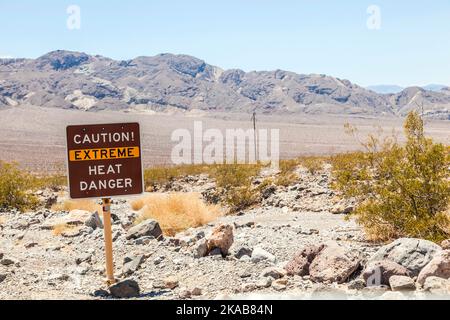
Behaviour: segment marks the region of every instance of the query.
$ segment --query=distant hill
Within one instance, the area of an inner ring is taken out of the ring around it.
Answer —
[[[35,59],[0,59],[0,106],[31,105],[92,111],[111,110],[142,110],[166,112],[176,111],[181,112],[200,110],[211,112],[217,111],[234,112],[253,112],[280,114],[285,113],[387,115],[405,115],[409,110],[423,108],[427,116],[445,119],[450,119],[450,90],[436,92],[417,87],[407,88],[395,94],[381,94],[357,85],[347,80],[319,74],[300,74],[282,70],[245,72],[239,69],[225,70],[208,64],[197,58],[185,55],[162,54],[151,57],[138,57],[132,60],[118,61],[102,56],[94,56],[78,52],[54,51]]]

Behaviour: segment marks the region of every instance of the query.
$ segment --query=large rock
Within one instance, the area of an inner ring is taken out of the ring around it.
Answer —
[[[400,291],[415,290],[415,283],[413,279],[406,276],[394,275],[389,278],[389,282],[390,286],[393,291]]]
[[[116,283],[109,287],[110,292],[113,297],[120,298],[127,298],[138,297],[140,294],[140,289],[138,283],[134,280],[128,279]]]
[[[323,245],[316,246],[312,245],[311,246],[307,246],[295,254],[293,258],[286,264],[285,269],[288,275],[295,275],[304,276],[309,274],[309,266],[313,260],[317,255],[324,247]]]
[[[159,224],[156,220],[150,219],[148,219],[144,221],[135,226],[134,226],[128,230],[126,237],[126,239],[136,239],[147,236],[151,236],[159,240],[162,240],[163,236],[162,235],[162,231]]]
[[[309,268],[309,273],[313,281],[320,282],[332,282],[343,283],[356,271],[359,266],[360,262],[358,258],[354,256],[351,251],[339,246],[336,242],[331,242],[326,244],[324,248],[317,255],[312,262]]]
[[[223,256],[229,255],[228,254],[229,249],[233,243],[234,239],[233,234],[233,226],[226,224],[220,224],[213,229],[211,236],[208,237],[207,242],[207,246],[209,252],[217,248],[219,248]]]
[[[386,259],[393,261],[405,267],[410,271],[412,276],[417,276],[422,268],[426,266],[431,261],[434,256],[442,250],[439,246],[427,240],[411,238],[400,238],[393,242],[380,248],[371,258],[369,262],[385,260]]]
[[[409,277],[411,274],[409,270],[403,266],[393,261],[389,260],[382,260],[380,261],[372,261],[367,264],[362,274],[362,276],[365,282],[367,287],[384,285],[388,285],[391,283],[389,281],[392,276],[405,276]]]
[[[445,279],[438,277],[431,276],[427,278],[426,279],[423,285],[423,289],[426,291],[430,291],[431,293],[442,294],[446,294],[450,293],[450,280]]]
[[[205,257],[208,253],[208,251],[207,240],[203,238],[198,241],[197,242],[193,247],[193,252],[194,258],[198,258]]]
[[[421,271],[418,276],[417,282],[423,285],[427,277],[433,276],[448,279],[450,278],[450,250],[445,250],[438,253]]]

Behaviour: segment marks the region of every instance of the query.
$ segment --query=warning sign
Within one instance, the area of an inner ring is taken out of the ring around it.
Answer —
[[[139,194],[143,192],[140,137],[139,123],[122,123],[120,124],[81,125],[67,126],[67,142],[69,182],[70,196],[75,199],[79,198],[106,197],[125,195]]]

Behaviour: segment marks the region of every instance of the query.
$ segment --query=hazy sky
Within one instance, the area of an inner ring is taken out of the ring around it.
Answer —
[[[231,68],[240,68],[247,71],[283,69],[303,73],[321,73],[348,79],[361,85],[394,84],[405,86],[435,83],[450,85],[450,0],[417,1],[408,0],[301,0],[222,0],[159,0],[135,1],[131,0],[109,1],[0,0],[0,56],[35,58],[51,50],[64,49],[102,55],[117,59],[128,59],[142,55],[153,55],[164,52],[189,54],[226,69]],[[80,9],[80,29],[68,29],[68,5],[77,5]],[[380,18],[375,11],[367,9],[373,5],[379,6]]]

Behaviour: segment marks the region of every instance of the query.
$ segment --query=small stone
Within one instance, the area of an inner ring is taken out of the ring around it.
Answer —
[[[38,243],[36,242],[28,242],[24,244],[24,247],[28,249],[31,248],[32,248],[38,245]]]
[[[89,253],[85,253],[79,256],[75,259],[75,263],[78,265],[84,262],[90,263],[92,258],[92,255]]]
[[[443,240],[441,243],[441,245],[442,249],[446,250],[450,250],[450,239],[445,239],[447,240]]]
[[[179,296],[182,299],[187,299],[191,297],[192,295],[191,291],[185,288],[181,288],[183,289],[180,289]]]
[[[172,290],[177,287],[178,287],[179,283],[178,279],[175,277],[173,276],[171,276],[164,279],[164,284],[165,288],[172,289]]]
[[[127,298],[138,297],[140,294],[140,289],[138,283],[134,280],[128,279],[116,283],[112,285],[109,289],[112,296],[118,298]]]
[[[241,292],[248,292],[253,291],[257,289],[257,287],[255,283],[246,283],[241,286]]]
[[[251,260],[253,263],[257,263],[263,261],[268,261],[274,263],[276,262],[276,259],[274,255],[259,247],[256,247],[252,252]]]
[[[266,267],[261,273],[261,277],[270,277],[274,279],[278,279],[282,278],[286,275],[286,271],[284,269],[276,267]]]
[[[162,231],[159,224],[156,220],[150,219],[148,219],[144,221],[133,227],[128,230],[126,237],[127,240],[134,239],[136,239],[147,236],[151,236],[159,240],[162,240]]]
[[[202,289],[198,287],[194,287],[191,291],[191,294],[194,296],[198,296],[202,295]]]
[[[16,262],[17,261],[7,258],[3,258],[5,259],[0,260],[0,264],[5,266],[9,266],[15,264]]]
[[[390,286],[393,291],[399,291],[414,290],[416,289],[414,280],[410,277],[397,275],[394,275],[389,278],[389,282]]]
[[[251,257],[252,253],[252,250],[249,248],[245,246],[241,247],[240,247],[236,253],[233,255],[238,259],[239,259],[245,256]]]
[[[144,256],[143,255],[139,255],[135,256],[136,255],[129,255],[131,256],[126,256],[124,260],[123,270],[123,274],[126,275],[130,275],[137,271],[144,260]]]
[[[103,289],[98,289],[100,290],[95,290],[92,295],[95,297],[98,297],[105,298],[110,296],[110,293],[107,291]]]
[[[270,277],[266,277],[261,279],[256,282],[256,286],[259,288],[267,288],[271,286],[273,279]]]
[[[195,258],[199,258],[204,257],[206,256],[208,252],[207,241],[206,239],[201,239],[194,245],[193,250],[194,259]]]
[[[272,288],[278,291],[281,291],[286,289],[287,284],[287,280],[285,279],[278,279],[274,281],[273,280],[271,285],[272,287]]]
[[[0,283],[1,283],[6,279],[7,275],[8,274],[2,273],[0,273]]]
[[[99,228],[101,229],[103,228],[103,224],[98,214],[98,212],[93,212],[85,222],[84,224],[88,227],[90,227],[95,230],[95,229]]]

